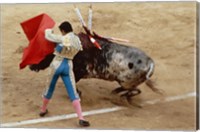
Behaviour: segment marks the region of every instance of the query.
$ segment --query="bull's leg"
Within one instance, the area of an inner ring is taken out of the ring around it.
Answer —
[[[139,95],[141,92],[142,91],[136,88],[135,88],[131,90],[129,90],[129,91],[126,96],[127,96],[127,99],[129,99],[134,96]]]
[[[133,97],[140,94],[141,92],[141,90],[136,88],[135,88],[131,90],[126,94],[127,100],[131,105],[136,106],[140,108],[143,107],[141,105],[136,103],[132,101],[132,97]]]
[[[136,88],[129,90],[127,90],[122,88],[118,88],[113,91],[113,92],[117,93],[120,97],[120,99],[125,105],[130,107],[135,106],[141,108],[141,105],[138,104],[132,101],[132,97],[133,97],[140,94],[141,92],[142,91]]]
[[[111,92],[111,98],[110,98],[113,103],[119,105],[128,105],[128,102],[125,96],[121,96],[127,93],[129,91],[123,88],[124,87],[120,87],[115,89]]]
[[[137,95],[141,93],[141,90],[140,90],[136,88],[130,90],[126,89],[122,88],[124,87],[120,87],[115,89],[110,93],[115,94],[117,94],[123,97],[124,96],[128,98],[130,98]]]
[[[114,96],[112,102],[117,104],[121,104],[131,107],[133,106],[142,107],[132,102],[131,103],[131,99],[132,97],[137,95],[141,93],[141,92],[140,90],[135,88],[135,89],[128,90],[123,88],[124,87],[120,87],[115,89],[111,92]]]
[[[124,93],[129,92],[127,90],[122,87],[120,87],[115,89],[110,93],[114,94],[118,94],[122,92],[126,92]]]
[[[132,97],[137,95],[141,93],[141,90],[140,90],[136,88],[129,90],[122,88],[124,87],[121,87],[117,88],[111,92],[114,94],[117,94],[121,96],[122,97],[127,97],[125,98],[130,99]]]

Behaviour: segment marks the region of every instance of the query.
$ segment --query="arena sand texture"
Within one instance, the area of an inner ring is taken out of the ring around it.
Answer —
[[[132,3],[93,3],[93,30],[102,35],[122,38],[130,40],[132,42],[125,45],[135,46],[141,49],[154,59],[156,65],[154,74],[152,79],[156,81],[158,88],[165,90],[165,95],[161,96],[151,91],[147,86],[143,84],[139,86],[143,93],[133,98],[134,103],[141,104],[146,101],[174,96],[182,95],[196,91],[196,13],[196,2],[138,2]],[[47,69],[38,73],[32,72],[27,68],[19,71],[19,65],[22,55],[22,49],[27,46],[28,42],[20,26],[20,22],[45,12],[56,21],[55,33],[59,33],[57,26],[63,21],[67,20],[71,22],[76,33],[83,31],[80,23],[74,11],[73,4],[1,4],[1,50],[2,74],[1,78],[2,82],[1,96],[2,102],[2,113],[1,117],[2,123],[14,122],[39,118],[38,114],[42,101],[42,94],[45,88],[47,76]],[[157,103],[153,105],[146,105],[141,108],[136,107],[128,108],[114,112],[89,116],[85,117],[91,122],[91,129],[109,129],[154,130],[194,130],[196,126],[196,97],[191,97],[169,102]],[[82,102],[83,111],[112,107],[117,106],[111,100],[110,92],[114,89],[119,86],[116,82],[111,82],[95,79],[84,79],[77,83],[77,87],[81,90],[83,95]],[[74,113],[74,111],[63,84],[60,78],[58,82],[53,98],[49,105],[49,113],[46,117]],[[80,128],[77,124],[77,119],[73,119],[42,123],[20,126],[18,127],[57,128]],[[80,9],[85,21],[87,21],[89,3],[79,3],[77,5]]]

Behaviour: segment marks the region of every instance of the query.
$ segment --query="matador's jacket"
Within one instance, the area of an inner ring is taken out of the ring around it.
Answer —
[[[79,97],[76,89],[74,73],[73,72],[73,65],[72,60],[77,53],[81,50],[83,50],[82,47],[81,43],[78,37],[72,32],[68,33],[65,35],[64,36],[58,35],[53,34],[52,29],[46,29],[45,32],[45,38],[50,41],[53,42],[57,43],[57,45],[54,52],[55,56],[50,66],[49,71],[49,77],[47,81],[47,84],[46,89],[44,95],[45,98],[50,99],[51,99],[55,88],[56,83],[59,77],[61,76],[71,101],[74,101],[75,99],[79,99]]]

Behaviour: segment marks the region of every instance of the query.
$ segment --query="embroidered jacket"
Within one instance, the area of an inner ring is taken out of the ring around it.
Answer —
[[[58,35],[53,34],[52,29],[46,29],[45,32],[45,38],[50,41],[53,42],[54,42],[61,45],[62,47],[61,51],[59,52],[55,50],[54,53],[56,56],[65,57],[63,58],[73,59],[76,54],[81,50],[83,50],[82,47],[81,42],[78,36],[76,35],[72,32],[68,33],[65,35],[64,36]]]

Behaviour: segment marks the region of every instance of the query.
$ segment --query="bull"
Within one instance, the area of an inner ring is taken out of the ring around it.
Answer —
[[[132,97],[141,93],[141,90],[137,88],[141,84],[145,82],[153,91],[160,93],[160,92],[154,85],[153,81],[150,80],[150,78],[153,74],[155,66],[154,61],[146,53],[139,49],[135,47],[125,46],[127,45],[117,43],[101,37],[95,33],[91,36],[96,40],[101,47],[101,50],[95,47],[90,40],[88,34],[82,32],[78,34],[81,41],[83,47],[83,51],[81,51],[74,57],[73,62],[74,67],[73,69],[75,76],[76,82],[77,82],[84,78],[94,78],[103,79],[109,81],[117,81],[120,86],[112,91],[112,94],[117,95],[124,99],[125,98],[129,103]],[[50,64],[54,57],[53,52],[38,64],[34,64],[29,66],[30,70],[37,71],[47,68]],[[79,89],[78,92],[81,96],[81,92]]]

